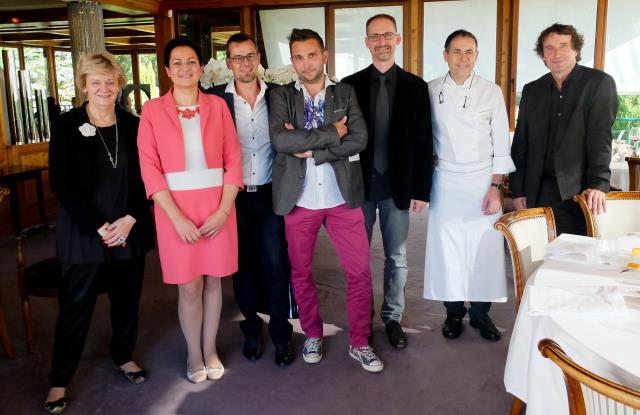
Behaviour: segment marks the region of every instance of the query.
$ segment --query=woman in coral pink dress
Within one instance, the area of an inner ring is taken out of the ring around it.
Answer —
[[[197,47],[184,37],[176,37],[165,46],[165,69],[174,86],[165,96],[147,102],[142,113],[138,137],[141,170],[147,196],[154,200],[159,251],[164,283],[179,285],[178,305],[180,324],[188,346],[187,378],[195,383],[210,379],[219,379],[225,371],[218,357],[215,343],[221,308],[221,277],[229,276],[237,271],[237,233],[234,201],[238,191],[243,185],[240,147],[232,119],[225,102],[217,97],[200,93],[198,89],[199,79],[203,71],[202,60]]]

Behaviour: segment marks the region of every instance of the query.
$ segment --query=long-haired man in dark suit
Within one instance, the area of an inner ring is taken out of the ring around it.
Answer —
[[[601,71],[579,65],[583,43],[583,38],[573,26],[556,23],[542,31],[537,41],[535,51],[549,69],[549,73],[524,86],[520,103],[518,119],[511,154],[517,170],[510,175],[509,182],[516,210],[540,206],[553,208],[558,233],[586,234],[586,223],[579,206],[571,200],[574,195],[582,192],[586,195],[589,207],[595,215],[605,211],[605,194],[609,189],[612,142],[611,127],[617,114],[618,100],[615,83],[612,77]]]

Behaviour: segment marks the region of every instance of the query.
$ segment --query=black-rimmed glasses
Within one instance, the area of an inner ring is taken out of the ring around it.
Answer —
[[[245,60],[252,63],[256,61],[258,57],[258,53],[250,53],[244,56],[240,55],[238,55],[229,58],[232,62],[236,64],[240,64],[244,62]]]
[[[399,33],[391,32],[386,32],[384,33],[376,33],[367,35],[367,38],[371,41],[376,42],[374,41],[378,41],[382,38],[381,37],[385,39],[386,40],[393,40],[398,34]]]

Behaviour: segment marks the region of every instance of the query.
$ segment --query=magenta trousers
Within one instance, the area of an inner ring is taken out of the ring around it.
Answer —
[[[370,318],[372,303],[372,281],[371,277],[369,249],[362,208],[351,209],[345,203],[334,208],[313,210],[296,206],[285,218],[285,226],[291,269],[291,282],[295,299],[298,304],[301,327],[307,337],[323,337],[323,324],[319,312],[319,304],[316,287],[311,272],[314,251],[320,227],[323,223],[335,248],[340,262],[346,274],[346,298],[349,328],[350,346],[357,347],[367,345],[370,332]]]

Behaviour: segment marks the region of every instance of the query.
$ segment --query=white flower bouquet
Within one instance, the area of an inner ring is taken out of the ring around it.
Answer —
[[[233,72],[227,68],[225,61],[211,58],[204,68],[204,72],[200,79],[200,82],[203,88],[207,89],[213,86],[226,83],[233,78]],[[290,64],[276,69],[266,69],[259,65],[258,70],[259,77],[266,82],[271,82],[279,84],[286,84],[298,79],[293,66]]]

